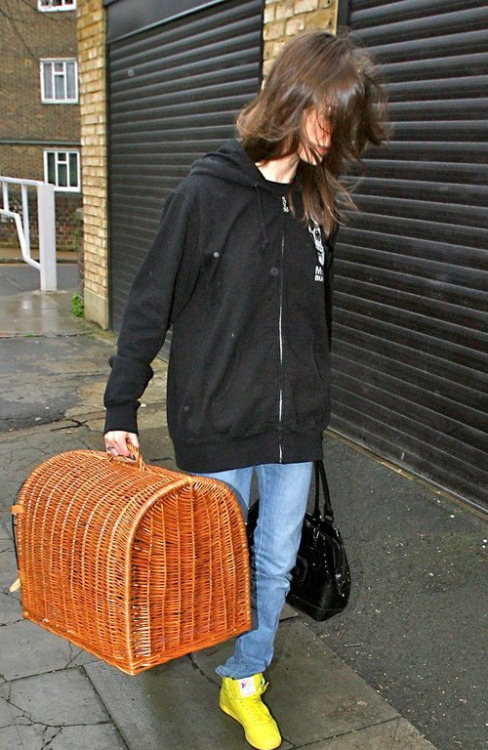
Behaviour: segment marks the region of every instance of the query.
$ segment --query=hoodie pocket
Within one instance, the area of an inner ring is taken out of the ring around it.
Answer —
[[[316,343],[309,352],[306,366],[291,369],[290,377],[285,394],[285,411],[287,424],[293,431],[302,432],[314,429],[324,429],[328,421],[329,409],[330,359],[329,351],[326,344]]]
[[[256,351],[256,347],[242,348],[236,356],[219,392],[212,401],[212,423],[217,432],[234,438],[247,437],[265,432],[278,421],[278,378],[276,369],[273,365],[274,358],[265,342],[261,342],[262,350],[260,354]]]

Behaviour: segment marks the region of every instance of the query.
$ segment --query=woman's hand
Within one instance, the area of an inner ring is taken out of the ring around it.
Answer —
[[[132,455],[128,443],[132,444],[135,448],[139,448],[139,440],[137,434],[124,431],[118,431],[116,430],[105,433],[104,438],[106,449],[107,452],[115,456],[119,455],[128,457]]]

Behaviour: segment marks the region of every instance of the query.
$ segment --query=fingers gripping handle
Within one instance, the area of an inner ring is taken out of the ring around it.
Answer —
[[[127,439],[127,446],[130,452],[131,456],[112,455],[108,455],[107,458],[110,462],[111,461],[118,463],[126,463],[135,465],[141,471],[145,470],[146,466],[141,454],[139,448],[135,446]]]

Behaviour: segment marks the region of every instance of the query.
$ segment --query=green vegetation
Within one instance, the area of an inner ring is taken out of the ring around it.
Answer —
[[[80,292],[76,291],[72,296],[72,312],[74,316],[80,318],[84,316],[84,302]]]

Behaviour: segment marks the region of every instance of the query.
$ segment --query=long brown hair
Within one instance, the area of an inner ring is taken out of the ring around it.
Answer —
[[[259,95],[242,110],[237,120],[237,131],[245,150],[256,164],[296,153],[301,145],[313,153],[313,145],[308,140],[303,128],[304,114],[314,110],[327,121],[331,134],[331,142],[326,156],[321,160],[317,154],[317,165],[300,161],[296,172],[303,195],[305,219],[318,221],[331,233],[340,218],[341,207],[354,207],[349,190],[340,182],[339,177],[348,163],[359,161],[369,142],[378,145],[386,138],[386,99],[374,64],[368,53],[356,45],[350,36],[342,35],[336,37],[324,31],[314,31],[301,34],[285,46],[277,58]]]

